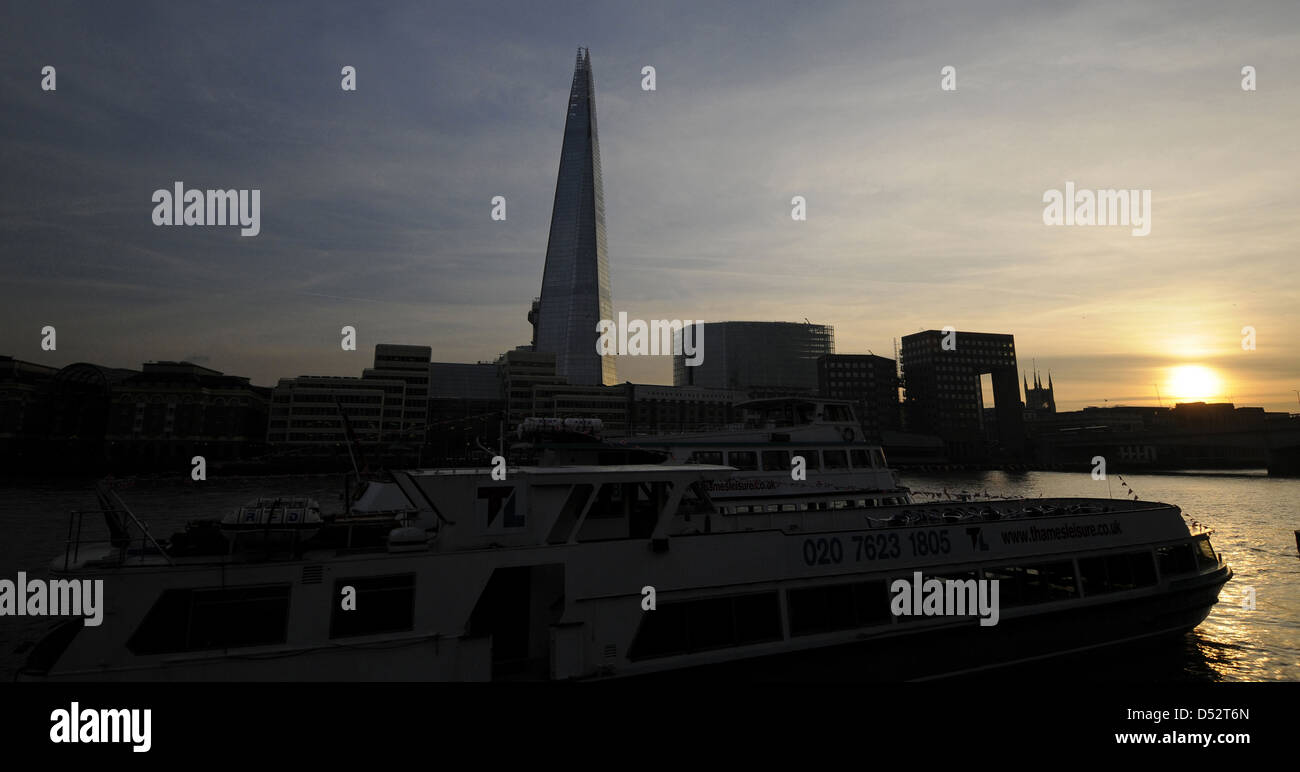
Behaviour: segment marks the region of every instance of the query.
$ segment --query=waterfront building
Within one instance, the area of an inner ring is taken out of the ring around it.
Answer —
[[[937,435],[943,439],[951,459],[977,461],[993,456],[1016,458],[1022,454],[1024,443],[1023,418],[1013,335],[1007,334],[929,330],[902,337],[901,360],[905,390],[905,413],[908,431]],[[995,427],[986,426],[981,375],[991,375]],[[992,448],[987,438],[990,430],[995,432]]]
[[[825,398],[850,400],[868,438],[879,442],[883,431],[897,431],[901,429],[901,406],[899,400],[899,382],[895,360],[871,354],[827,354],[818,358],[818,393]]]
[[[400,413],[405,382],[397,379],[365,378],[336,376],[300,376],[293,378],[282,378],[274,388],[267,440],[271,444],[312,449],[342,449],[345,457],[348,439],[340,410],[340,406],[357,441],[366,444],[380,444],[386,440],[383,424],[384,414]]]
[[[427,346],[388,344],[379,344],[375,346],[374,367],[363,370],[362,380],[391,382],[400,381],[405,385],[400,389],[390,384],[383,387],[386,394],[384,410],[381,420],[383,440],[410,445],[424,443],[428,425],[428,412],[427,405],[431,374],[430,370],[431,348]]]
[[[239,460],[261,453],[272,389],[251,385],[247,377],[230,375],[186,361],[144,362],[141,370],[114,383],[106,435],[106,456],[115,466],[135,469],[152,468],[190,468],[193,456],[203,456],[206,462]]]
[[[832,326],[808,323],[749,321],[725,321],[702,324],[702,338],[695,345],[702,345],[703,358],[696,366],[688,366],[685,352],[674,354],[674,385],[746,391],[753,398],[808,394],[816,394],[818,387],[818,357],[834,353],[834,331]]]

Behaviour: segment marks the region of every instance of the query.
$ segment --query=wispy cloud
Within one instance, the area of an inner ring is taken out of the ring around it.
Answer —
[[[357,324],[362,348],[381,341],[428,343],[442,360],[476,361],[528,340],[527,306],[540,287],[573,49],[590,45],[594,58],[614,302],[639,318],[810,319],[835,325],[839,350],[889,353],[894,337],[941,326],[1015,333],[1020,356],[1053,363],[1063,406],[1144,394],[1161,367],[1202,358],[1227,373],[1235,395],[1286,410],[1299,359],[1286,353],[1297,333],[1295,251],[1300,235],[1292,204],[1300,100],[1288,76],[1300,66],[1300,9],[1287,2],[1144,4],[937,3],[520,4],[490,6],[399,3],[361,12],[349,5],[235,3],[220,13],[159,2],[116,7],[56,3],[10,9],[0,70],[0,351],[56,364],[83,358],[126,367],[181,351],[264,384],[297,372],[359,373],[365,354],[338,352],[338,328]],[[263,233],[249,240],[232,230],[152,227],[150,193],[179,179],[197,187],[258,188],[263,191]],[[1085,187],[1153,190],[1153,233],[1137,240],[1122,229],[1043,227],[1041,193],[1068,180]],[[35,328],[60,323],[58,356],[40,350]],[[40,92],[37,74],[45,63],[59,67],[59,91]],[[1258,329],[1259,351],[1232,351],[1243,325]],[[666,361],[626,369],[648,379],[670,378]],[[939,92],[939,67],[957,66],[958,91]],[[1238,88],[1243,64],[1259,68],[1259,91]],[[358,91],[338,89],[343,64],[358,67]],[[640,67],[657,66],[658,91],[640,91]],[[789,219],[791,196],[808,198],[808,222]],[[492,195],[507,197],[509,220],[488,217]]]

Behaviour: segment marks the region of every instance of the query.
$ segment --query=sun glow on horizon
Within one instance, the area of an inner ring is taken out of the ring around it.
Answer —
[[[1207,401],[1221,394],[1222,381],[1214,370],[1202,365],[1181,365],[1171,369],[1166,380],[1167,395],[1181,401]]]

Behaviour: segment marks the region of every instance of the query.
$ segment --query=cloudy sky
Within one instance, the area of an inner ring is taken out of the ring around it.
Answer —
[[[835,325],[837,351],[892,355],[892,339],[927,328],[1014,333],[1023,367],[1051,368],[1061,408],[1189,397],[1296,410],[1300,387],[1297,174],[1300,169],[1300,6],[1294,3],[1026,3],[382,3],[256,3],[6,4],[0,25],[0,353],[58,366],[81,360],[132,368],[147,360],[185,358],[271,386],[279,376],[361,373],[378,341],[430,344],[438,361],[482,361],[529,340],[526,308],[539,290],[574,51],[589,46],[595,71],[614,307],[640,319],[810,320]],[[237,227],[154,227],[152,192],[180,180],[188,187],[261,189],[261,234],[242,238]],[[1127,227],[1045,226],[1043,195],[1072,181],[1080,189],[1150,189],[1151,235],[1136,238]],[[651,357],[620,361],[621,379],[670,383],[670,363]],[[341,326],[358,328],[358,351],[340,350]],[[41,351],[40,329],[57,327],[57,351]],[[57,91],[41,90],[41,67],[56,66]],[[357,91],[340,89],[342,66],[357,68]],[[491,198],[506,196],[507,221],[491,220]],[[657,68],[657,90],[642,91],[642,66]],[[794,195],[807,198],[807,221],[790,218]],[[940,89],[942,67],[956,67],[956,91]],[[1245,65],[1257,69],[1257,90],[1242,90]],[[1256,349],[1242,349],[1244,326],[1256,329]]]

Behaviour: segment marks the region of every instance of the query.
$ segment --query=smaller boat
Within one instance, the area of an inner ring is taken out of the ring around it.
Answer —
[[[219,525],[221,532],[232,542],[247,547],[285,545],[309,539],[317,534],[324,524],[318,502],[314,499],[299,497],[262,497],[246,503],[222,518]]]

